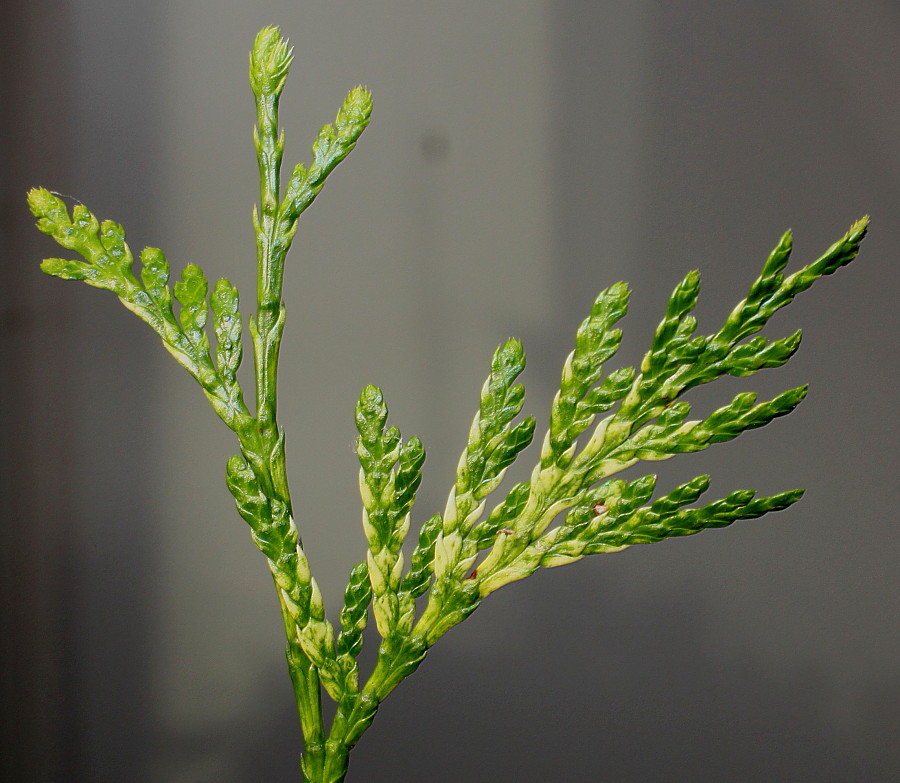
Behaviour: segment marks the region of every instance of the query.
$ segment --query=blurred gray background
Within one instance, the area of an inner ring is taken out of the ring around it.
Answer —
[[[0,100],[3,273],[0,284],[2,559],[2,768],[13,781],[240,783],[297,780],[298,729],[270,578],[224,488],[223,467],[235,446],[199,392],[146,328],[105,293],[41,276],[37,261],[60,251],[31,227],[23,192],[37,183],[73,196],[128,227],[131,247],[162,246],[177,270],[190,261],[239,284],[249,313],[255,277],[250,211],[256,191],[246,53],[258,28],[276,22],[297,48],[283,105],[287,166],[308,157],[309,144],[352,86],[365,82],[376,94],[373,124],[303,222],[287,272],[288,324],[280,392],[296,508],[308,551],[335,617],[347,571],[362,555],[351,411],[361,385],[379,383],[404,434],[420,434],[429,452],[416,521],[443,507],[492,349],[510,334],[523,338],[529,356],[527,409],[542,422],[575,330],[598,290],[624,277],[635,288],[620,363],[638,361],[672,288],[689,268],[702,269],[701,330],[713,330],[744,291],[785,228],[795,229],[795,266],[813,259],[865,212],[874,222],[859,262],[818,285],[775,319],[770,335],[804,329],[806,343],[789,367],[694,395],[699,411],[722,404],[739,388],[770,395],[808,381],[812,392],[795,415],[706,452],[651,466],[664,486],[710,471],[715,498],[742,486],[769,492],[807,486],[805,500],[784,514],[538,574],[499,592],[434,648],[424,666],[392,695],[354,753],[350,781],[893,781],[900,766],[900,647],[896,460],[900,151],[899,6],[892,2],[579,2],[575,0],[304,2],[33,0],[3,5]]]

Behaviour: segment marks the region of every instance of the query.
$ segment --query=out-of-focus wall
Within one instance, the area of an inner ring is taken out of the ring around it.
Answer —
[[[675,283],[692,267],[705,273],[700,328],[712,329],[741,295],[785,227],[795,228],[798,263],[810,260],[866,211],[874,218],[861,260],[803,297],[772,325],[776,336],[804,327],[806,343],[789,368],[696,394],[698,412],[723,404],[739,388],[771,394],[810,381],[811,396],[792,417],[700,454],[646,467],[665,485],[709,471],[715,497],[748,485],[766,493],[806,485],[808,496],[787,514],[537,575],[498,593],[435,647],[424,666],[392,695],[354,753],[350,778],[381,780],[884,780],[900,761],[893,738],[900,729],[894,460],[897,311],[898,183],[896,44],[900,15],[892,6],[869,0],[847,13],[800,0],[781,4],[521,2],[238,3],[73,1],[69,6],[65,90],[44,78],[29,81],[29,104],[42,127],[50,128],[71,150],[62,181],[43,181],[126,225],[133,248],[160,245],[176,269],[192,262],[239,285],[249,314],[255,285],[250,208],[256,196],[246,52],[258,27],[277,22],[297,49],[282,107],[287,167],[304,158],[319,126],[332,119],[347,89],[362,81],[375,93],[374,122],[303,220],[287,270],[288,327],[282,352],[281,409],[298,521],[333,618],[348,569],[364,555],[352,444],[354,399],[366,382],[383,386],[395,425],[422,438],[429,453],[416,522],[442,508],[493,348],[510,334],[524,338],[529,409],[542,424],[575,329],[601,288],[624,277],[635,288],[621,361],[637,361]],[[45,457],[73,481],[65,493],[68,551],[54,556],[72,571],[57,604],[66,614],[65,694],[67,781],[295,781],[299,740],[270,580],[223,486],[223,467],[235,446],[191,381],[138,322],[97,290],[65,284],[79,352],[46,394],[78,417],[64,434],[69,451]],[[32,298],[64,284],[35,277]],[[25,628],[11,614],[11,640]]]

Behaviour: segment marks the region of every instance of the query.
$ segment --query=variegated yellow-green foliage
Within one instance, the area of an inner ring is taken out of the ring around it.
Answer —
[[[371,722],[383,698],[422,662],[428,648],[497,589],[543,568],[571,563],[585,556],[686,535],[786,508],[801,497],[801,489],[763,498],[746,489],[698,506],[710,480],[704,475],[655,497],[656,477],[609,478],[641,461],[661,460],[729,440],[791,412],[805,396],[805,386],[761,402],[746,392],[703,419],[691,419],[684,392],[726,375],[745,376],[786,363],[800,345],[800,333],[771,340],[757,334],[773,314],[816,281],[852,261],[866,232],[864,218],[817,260],[785,277],[791,249],[791,233],[785,233],[747,294],[716,332],[698,336],[693,311],[701,285],[698,272],[690,272],[675,290],[640,368],[603,369],[618,349],[622,333],[615,326],[627,311],[629,289],[621,282],[601,292],[576,335],[574,350],[566,360],[538,460],[529,481],[515,485],[488,512],[487,497],[499,487],[507,469],[534,437],[535,419],[521,418],[525,389],[515,381],[526,365],[521,343],[511,339],[496,349],[444,512],[429,516],[418,528],[418,542],[407,559],[403,552],[425,455],[421,442],[387,425],[388,411],[380,389],[366,386],[355,410],[366,557],[352,569],[337,633],[328,619],[294,520],[285,464],[284,435],[275,419],[278,356],[285,320],[282,290],[284,262],[304,210],[314,201],[328,175],[353,148],[371,116],[371,95],[359,86],[349,93],[333,124],[323,127],[313,145],[310,165],[297,164],[282,194],[280,175],[284,139],[278,128],[278,106],[293,54],[276,27],[260,31],[250,56],[250,78],[258,116],[254,136],[260,175],[260,202],[254,213],[258,268],[256,309],[248,324],[255,357],[255,413],[248,410],[238,378],[243,327],[236,287],[221,279],[211,289],[201,268],[189,264],[172,287],[166,257],[156,248],[142,250],[139,278],[121,225],[98,221],[82,204],[69,210],[60,198],[46,189],[33,189],[27,197],[40,229],[83,260],[51,258],[42,262],[45,273],[112,291],[159,335],[164,345],[198,382],[218,415],[237,435],[241,453],[228,460],[225,479],[256,545],[266,557],[275,582],[287,638],[287,658],[306,744],[300,761],[305,782],[336,783],[346,776],[349,752]],[[381,641],[374,670],[362,681],[357,659],[370,613]],[[321,688],[338,704],[328,731],[322,717]],[[428,593],[426,606],[418,613],[416,599]]]

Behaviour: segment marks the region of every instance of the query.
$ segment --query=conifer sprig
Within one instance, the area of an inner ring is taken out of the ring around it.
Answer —
[[[145,248],[141,254],[141,281],[133,273],[134,258],[125,240],[125,232],[119,224],[109,220],[101,222],[80,203],[70,213],[62,198],[43,188],[34,188],[28,194],[28,202],[39,230],[55,239],[61,246],[82,256],[82,260],[52,258],[42,261],[41,269],[48,274],[70,280],[81,280],[92,286],[114,292],[123,304],[149,325],[160,337],[165,347],[202,387],[217,414],[235,432],[248,429],[252,418],[244,403],[237,381],[229,377],[227,367],[215,368],[204,328],[208,312],[206,302],[206,280],[200,267],[189,265],[175,286],[175,299],[181,307],[178,318],[173,311],[173,297],[169,284],[169,265],[162,251],[156,248]],[[235,319],[240,319],[236,309],[237,293],[234,289]]]
[[[782,366],[799,347],[799,332],[785,339],[770,341],[759,337],[740,342],[762,329],[773,314],[819,278],[852,261],[865,234],[868,219],[862,219],[816,261],[785,279],[781,274],[790,256],[790,234],[786,234],[768,259],[759,278],[751,286],[748,297],[736,307],[720,330],[708,337],[693,337],[697,324],[692,315],[700,290],[699,273],[690,272],[674,291],[639,372],[617,370],[588,392],[587,379],[596,384],[600,377],[599,371],[576,386],[578,349],[588,341],[581,335],[592,334],[593,345],[604,346],[596,355],[608,360],[618,343],[618,330],[609,330],[614,317],[624,312],[627,291],[615,286],[599,296],[590,318],[580,327],[576,350],[566,363],[539,465],[535,470],[524,501],[525,489],[517,488],[498,511],[489,530],[506,530],[495,538],[489,556],[476,568],[481,598],[512,580],[522,578],[541,564],[540,551],[554,544],[560,556],[559,542],[572,538],[564,526],[544,533],[559,513],[582,502],[596,483],[643,460],[667,459],[678,453],[699,451],[790,413],[806,395],[806,387],[789,390],[766,402],[756,403],[756,394],[744,392],[703,420],[686,421],[691,406],[678,398],[687,390],[725,375],[746,376],[760,369]],[[601,421],[581,451],[572,436],[562,437],[561,410],[577,410],[577,401],[601,390],[610,382],[621,401],[617,410]],[[747,514],[728,517],[730,521],[780,509],[799,498],[799,494],[789,493],[748,503]],[[710,509],[690,515],[693,532],[724,520],[720,507],[714,504]],[[582,535],[580,554],[606,550],[588,547]],[[602,498],[588,505],[606,505]],[[631,379],[628,390],[622,393],[627,378]],[[622,378],[621,386],[609,378]],[[570,543],[571,553],[579,547]],[[626,536],[621,541],[637,541]]]
[[[237,434],[240,452],[227,462],[226,483],[256,545],[266,558],[275,583],[287,641],[286,656],[304,738],[301,768],[306,783],[340,783],[346,775],[349,755],[388,694],[420,665],[431,645],[474,611],[488,594],[539,569],[572,563],[586,556],[687,535],[785,509],[801,497],[802,489],[760,498],[746,489],[698,506],[711,481],[704,474],[654,498],[658,479],[650,474],[630,480],[610,477],[643,461],[659,461],[733,439],[793,411],[806,395],[806,387],[793,388],[762,402],[746,391],[704,417],[689,419],[691,405],[681,397],[691,389],[727,375],[742,377],[785,364],[800,346],[800,332],[774,340],[757,334],[774,314],[819,279],[854,260],[867,228],[866,217],[814,262],[785,277],[793,239],[788,231],[769,256],[759,277],[716,332],[699,336],[693,312],[700,292],[700,273],[690,272],[676,288],[639,368],[604,369],[622,342],[618,324],[628,309],[629,287],[620,282],[601,292],[576,334],[574,350],[566,359],[539,456],[528,481],[517,483],[487,512],[488,496],[500,487],[508,468],[533,439],[535,419],[523,417],[524,388],[517,380],[526,365],[522,343],[511,338],[495,351],[445,508],[422,522],[408,561],[404,551],[426,452],[416,437],[403,442],[377,386],[364,387],[355,411],[366,556],[351,571],[337,633],[329,620],[294,518],[285,462],[285,439],[277,421],[277,368],[285,321],[282,291],[285,259],[303,213],[319,194],[326,178],[354,147],[372,115],[371,95],[361,86],[350,91],[333,124],[324,126],[313,143],[311,163],[296,165],[282,194],[280,177],[285,135],[278,129],[278,107],[294,55],[276,27],[259,32],[250,55],[249,78],[256,102],[255,140],[261,197],[252,214],[257,246],[257,302],[248,324],[254,355],[256,411],[248,411],[237,374],[242,360],[243,327],[236,287],[222,278],[211,288],[201,268],[189,263],[172,287],[165,254],[153,247],[141,251],[139,278],[121,225],[97,219],[80,203],[70,211],[56,194],[37,187],[27,197],[39,229],[83,260],[46,259],[41,266],[48,274],[109,290],[158,334],[166,348],[199,383],[219,417]],[[373,672],[362,678],[358,660],[370,612],[381,640]],[[337,703],[334,719],[326,732],[321,703],[322,690]],[[424,610],[416,602],[428,594]]]

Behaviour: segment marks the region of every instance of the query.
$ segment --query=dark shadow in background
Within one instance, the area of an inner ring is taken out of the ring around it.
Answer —
[[[104,25],[95,23],[112,5],[96,1],[78,16],[66,2],[3,3],[0,11],[2,115],[3,284],[2,289],[2,471],[2,641],[2,766],[5,779],[20,781],[141,781],[152,744],[148,695],[148,634],[151,630],[153,541],[149,488],[141,481],[149,454],[141,414],[153,402],[142,330],[111,307],[95,307],[94,290],[49,279],[38,270],[39,259],[60,254],[60,248],[34,230],[24,199],[26,190],[38,184],[78,197],[103,217],[112,215],[125,224],[138,213],[145,227],[152,219],[155,134],[153,105],[155,26],[148,4],[137,4],[116,36],[99,37]],[[89,82],[80,79],[79,65],[92,75]],[[110,404],[112,399],[129,399],[129,406]],[[148,154],[136,159],[135,148]]]
[[[74,645],[72,610],[74,562],[68,555],[75,533],[65,465],[71,454],[65,423],[71,411],[51,403],[55,394],[66,387],[70,368],[66,357],[77,341],[61,329],[71,318],[71,306],[58,289],[39,293],[34,266],[39,241],[23,216],[25,187],[34,176],[62,175],[70,169],[62,129],[71,118],[67,92],[69,75],[52,58],[35,56],[37,51],[53,52],[64,62],[69,51],[64,11],[55,0],[39,0],[33,4],[5,3],[0,6],[0,107],[0,181],[2,185],[3,284],[0,288],[0,412],[0,496],[4,513],[0,530],[0,710],[2,717],[0,757],[7,780],[78,780],[81,740],[76,719],[76,686],[69,666]],[[57,123],[45,123],[30,98],[39,86],[53,77],[58,85]],[[48,14],[62,22],[53,28],[32,23]]]
[[[642,783],[703,781],[837,783],[849,780],[888,781],[900,762],[900,753],[893,739],[900,679],[887,680],[866,695],[866,718],[849,728],[830,721],[823,673],[814,669],[799,671],[791,687],[776,686],[755,660],[715,659],[704,642],[712,616],[701,597],[716,586],[702,580],[677,585],[671,594],[635,597],[622,588],[630,566],[625,559],[621,564],[584,565],[579,573],[545,573],[511,600],[534,605],[533,621],[521,635],[476,654],[460,655],[437,647],[412,686],[401,686],[382,707],[383,714],[359,744],[353,764],[366,771],[367,782],[394,781],[398,769],[416,770],[431,783],[459,781],[557,781]],[[435,763],[436,758],[453,758],[452,769]],[[478,611],[502,613],[505,607],[485,606]],[[478,633],[478,628],[459,628],[457,633]]]

